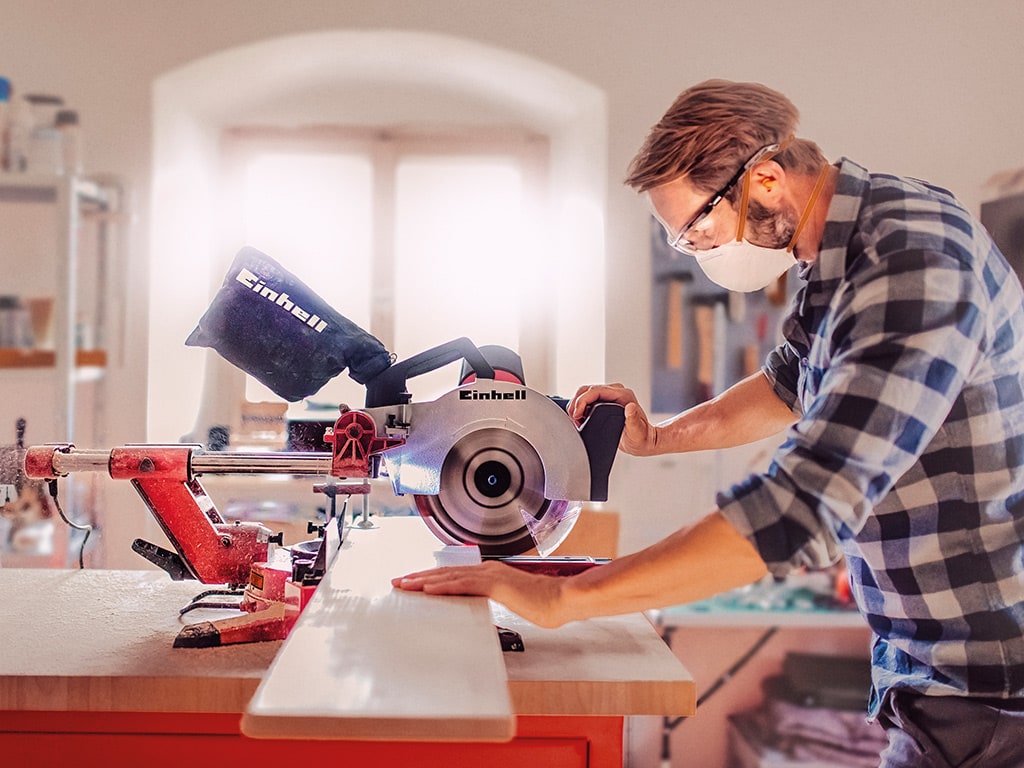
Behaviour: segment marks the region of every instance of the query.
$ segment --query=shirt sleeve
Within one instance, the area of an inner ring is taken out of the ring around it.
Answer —
[[[800,356],[793,346],[788,343],[783,343],[770,352],[762,369],[777,397],[797,416],[802,415],[798,393],[800,362]]]
[[[779,576],[797,567],[824,567],[839,559],[838,541],[860,531],[874,506],[892,490],[896,482],[919,458],[949,416],[978,357],[985,335],[983,307],[987,297],[969,263],[952,255],[930,251],[903,250],[858,269],[838,293],[806,359],[801,360],[798,391],[804,414],[788,433],[766,473],[753,476],[717,497],[722,514],[756,547],[772,573]]]

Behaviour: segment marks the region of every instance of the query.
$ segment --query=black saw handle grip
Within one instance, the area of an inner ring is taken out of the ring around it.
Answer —
[[[593,405],[588,416],[580,428],[580,436],[584,444],[589,461],[591,477],[591,490],[590,501],[607,501],[608,497],[609,476],[618,450],[619,443],[625,422],[624,407],[617,403],[599,402]]]
[[[494,369],[477,346],[468,337],[460,337],[396,363],[383,371],[367,383],[365,406],[368,408],[410,403],[412,397],[407,386],[407,379],[430,372],[457,360],[464,359],[480,379],[493,379],[495,375]]]

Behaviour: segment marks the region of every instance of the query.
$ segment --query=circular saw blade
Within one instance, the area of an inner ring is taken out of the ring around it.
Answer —
[[[428,526],[440,540],[453,544],[475,544],[486,555],[516,555],[533,548],[535,543],[530,530],[538,527],[526,524],[525,515],[541,523],[549,518],[560,519],[569,502],[544,498],[545,477],[543,465],[536,451],[522,436],[506,429],[486,428],[472,432],[458,440],[446,456],[441,469],[440,492],[436,495],[414,495],[415,505]]]

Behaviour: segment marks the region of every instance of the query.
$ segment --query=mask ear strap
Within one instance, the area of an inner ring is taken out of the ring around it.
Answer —
[[[742,241],[745,228],[746,216],[748,205],[750,186],[750,170],[744,176],[739,209],[740,215],[736,238],[737,241]]]
[[[744,233],[748,206],[750,187],[750,181],[751,167],[744,175],[742,190],[739,208],[740,216],[736,238],[737,241],[742,241]],[[760,163],[771,159],[785,150],[794,140],[795,136],[791,135],[780,143],[774,151],[766,153],[759,160]]]
[[[819,174],[818,178],[796,228],[790,242],[786,248],[787,252],[792,252],[801,233],[809,219],[821,191],[827,178],[830,166],[826,165]]]

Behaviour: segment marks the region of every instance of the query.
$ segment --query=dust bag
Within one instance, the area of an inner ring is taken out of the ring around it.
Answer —
[[[304,283],[273,259],[254,248],[246,247],[238,252],[213,301],[186,341],[186,345],[212,348],[228,361],[255,378],[285,400],[297,401],[316,393],[328,381],[348,368],[350,377],[362,385],[390,366],[392,357],[379,340],[336,311]]]

